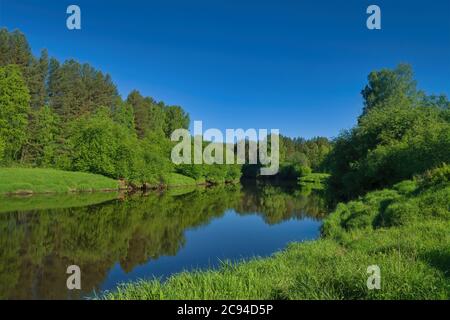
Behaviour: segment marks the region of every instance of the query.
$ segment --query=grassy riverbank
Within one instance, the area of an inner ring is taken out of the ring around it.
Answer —
[[[99,175],[79,172],[72,172],[50,169],[26,168],[0,168],[0,194],[29,194],[52,193],[86,192],[97,191],[110,191],[119,189],[119,182],[115,180]]]
[[[204,181],[196,181],[195,179],[176,173],[171,173],[168,177],[166,183],[168,187],[176,187],[193,186],[198,185],[204,183]]]
[[[104,294],[103,298],[110,299],[450,299],[450,293],[450,181],[450,167],[446,166],[412,181],[405,181],[385,190],[372,192],[359,200],[340,205],[324,222],[322,239],[306,243],[291,244],[287,249],[268,258],[233,264],[224,264],[221,269],[178,274],[163,282],[151,280],[120,286],[116,291]],[[380,266],[381,273],[381,290],[367,290],[367,268],[372,265]]]
[[[70,172],[52,169],[28,168],[0,168],[0,195],[19,195],[82,192],[107,191],[118,191],[120,186],[118,181],[99,175],[80,172]],[[176,173],[170,173],[163,184],[151,186],[155,189],[164,188],[194,187],[205,184],[205,180],[198,180]]]

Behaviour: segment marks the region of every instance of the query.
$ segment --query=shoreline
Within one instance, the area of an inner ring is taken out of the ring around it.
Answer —
[[[234,184],[239,183],[239,180],[233,181],[225,181],[222,183],[213,183],[206,181],[202,181],[194,182],[195,180],[186,176],[178,175],[188,179],[192,179],[193,183],[177,183],[173,184],[167,183],[163,183],[155,185],[145,183],[140,186],[123,180],[114,180],[101,175],[82,172],[75,172],[52,169],[34,168],[13,168],[0,168],[0,177],[4,179],[6,185],[18,184],[21,185],[27,185],[27,188],[18,188],[13,191],[0,192],[0,196],[9,197],[28,197],[36,195],[83,194],[96,193],[154,191],[162,191],[170,189],[177,189],[187,187],[207,187],[224,184]],[[55,190],[51,190],[56,179],[61,180],[64,185],[59,189]],[[112,185],[116,183],[117,187],[95,187],[95,184],[102,179],[102,183]],[[15,177],[19,173],[25,173],[26,177],[21,179]],[[46,181],[39,185],[35,183],[34,178],[35,180]],[[7,173],[12,173],[11,177],[4,177]],[[59,177],[51,177],[52,174]],[[80,176],[82,181],[78,183]],[[68,190],[60,190],[64,188]]]

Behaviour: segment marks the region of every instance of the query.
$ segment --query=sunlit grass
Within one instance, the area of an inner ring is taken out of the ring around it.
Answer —
[[[166,182],[168,186],[174,187],[187,186],[194,186],[197,184],[196,180],[190,177],[185,176],[181,174],[175,173],[171,173],[168,177]]]
[[[107,190],[118,190],[119,186],[118,181],[99,175],[79,172],[70,172],[51,169],[13,168],[0,168],[0,194],[29,193],[56,193],[83,192]]]
[[[396,230],[392,232],[382,232],[363,245],[343,246],[331,240],[321,240],[300,244],[292,244],[284,251],[266,259],[256,259],[245,263],[225,264],[218,270],[187,272],[176,275],[163,282],[157,280],[145,281],[120,286],[116,291],[105,294],[103,298],[110,299],[319,299],[448,299],[450,295],[450,283],[445,271],[435,265],[431,264],[433,252],[437,250],[448,250],[450,243],[448,235],[444,242],[441,236],[429,241],[427,245],[419,250],[399,250],[392,245],[402,231]],[[368,275],[367,267],[375,264],[381,268],[382,284],[381,290],[368,290],[366,283]],[[441,266],[449,260],[448,256],[442,258]],[[442,226],[441,231],[450,226]],[[415,238],[414,242],[421,239]]]

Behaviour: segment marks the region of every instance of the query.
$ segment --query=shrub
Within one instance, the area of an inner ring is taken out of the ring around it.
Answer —
[[[346,230],[361,229],[368,228],[372,228],[373,221],[378,212],[378,208],[374,206],[370,206],[365,204],[361,201],[353,201],[348,204],[349,212],[348,217],[342,221],[342,225]]]
[[[405,180],[407,181],[403,181],[394,185],[393,189],[399,192],[400,194],[405,195],[409,194],[417,190],[418,186],[417,182],[415,181],[409,180]]]
[[[399,203],[394,203],[388,206],[383,215],[383,223],[386,227],[406,225],[406,224],[411,223],[415,220],[417,220],[420,214],[419,209],[416,202],[401,202]]]
[[[439,167],[432,170],[429,170],[422,175],[419,179],[420,185],[423,189],[424,188],[441,184],[448,183],[450,180],[450,165],[444,164],[443,165]]]

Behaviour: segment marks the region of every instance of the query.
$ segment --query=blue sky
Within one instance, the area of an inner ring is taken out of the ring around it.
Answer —
[[[191,114],[191,120],[202,120],[205,128],[274,128],[289,136],[336,136],[340,130],[354,125],[362,107],[361,91],[371,70],[394,66],[404,61],[413,65],[420,88],[432,93],[450,94],[450,0],[394,0],[298,1],[170,0],[153,1],[133,0],[0,0],[0,25],[12,30],[17,28],[24,32],[36,54],[43,48],[48,48],[50,55],[62,60],[70,58],[89,63],[111,75],[124,98],[134,88],[165,103],[182,105]],[[66,27],[66,7],[71,4],[80,5],[82,13],[82,31],[69,31]],[[371,4],[380,5],[382,12],[382,31],[371,31],[366,28],[366,8]]]

